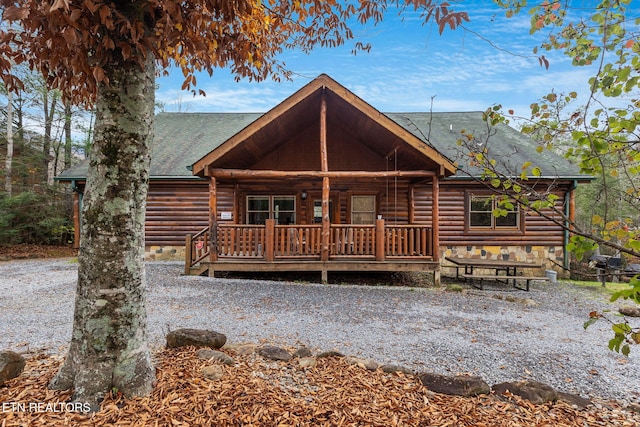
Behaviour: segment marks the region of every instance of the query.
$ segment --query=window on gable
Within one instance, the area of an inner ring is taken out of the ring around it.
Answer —
[[[471,194],[468,198],[467,210],[468,212],[468,228],[476,230],[521,230],[520,212],[517,203],[513,202],[506,205],[498,201],[495,197],[489,196],[480,196]],[[495,215],[499,211],[501,215]]]

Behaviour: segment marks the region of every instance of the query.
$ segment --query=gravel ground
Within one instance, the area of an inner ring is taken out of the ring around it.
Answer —
[[[439,289],[373,286],[329,285],[235,279],[214,279],[181,275],[182,263],[147,263],[149,331],[151,345],[163,346],[166,331],[184,327],[212,329],[226,334],[229,342],[264,342],[287,346],[305,345],[316,350],[335,349],[345,354],[373,359],[381,363],[399,364],[416,370],[447,374],[467,373],[482,376],[489,384],[524,379],[542,381],[560,390],[585,396],[631,402],[640,400],[640,348],[634,347],[628,359],[607,349],[607,344],[613,333],[603,321],[585,331],[582,326],[591,310],[608,308],[606,299],[598,294],[565,284],[534,283],[531,292],[495,287],[457,293]],[[0,349],[22,352],[42,351],[63,352],[71,334],[77,264],[67,259],[0,262]]]

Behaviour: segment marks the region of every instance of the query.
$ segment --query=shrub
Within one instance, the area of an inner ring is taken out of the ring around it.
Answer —
[[[0,194],[0,244],[8,245],[24,243],[31,244],[67,244],[73,235],[73,228],[65,211],[65,205],[64,194],[52,191],[45,193],[39,193],[28,191],[9,197]]]

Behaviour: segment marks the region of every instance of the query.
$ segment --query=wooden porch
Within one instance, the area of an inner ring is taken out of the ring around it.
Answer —
[[[212,231],[207,228],[194,235],[188,235],[186,239],[186,252],[185,274],[206,274],[213,276],[216,271],[320,271],[322,281],[326,283],[328,271],[439,271],[439,263],[434,253],[434,237],[431,227],[423,225],[406,225],[386,224],[384,219],[379,219],[372,225],[330,224],[327,228],[320,224],[306,225],[281,225],[270,219],[263,225],[216,223]]]

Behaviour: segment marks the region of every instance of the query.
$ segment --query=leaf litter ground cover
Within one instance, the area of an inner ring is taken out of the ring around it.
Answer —
[[[207,380],[200,370],[211,363],[197,358],[194,349],[162,350],[155,354],[158,383],[151,396],[141,399],[124,399],[115,391],[105,399],[103,410],[96,414],[88,415],[68,410],[71,393],[47,390],[47,385],[61,363],[60,356],[46,353],[31,356],[23,375],[0,387],[0,426],[49,426],[56,425],[181,426],[278,426],[336,425],[357,426],[606,426],[640,426],[640,415],[623,408],[616,402],[599,400],[585,410],[578,410],[562,402],[544,405],[534,405],[517,397],[492,395],[473,398],[452,397],[431,392],[411,376],[368,371],[338,358],[321,359],[315,368],[302,369],[295,360],[288,363],[267,361],[256,355],[244,356],[225,349],[237,362],[232,366],[220,366],[225,375],[218,381]],[[24,248],[12,249],[10,258],[56,257],[46,248]]]
[[[238,354],[231,350],[224,350],[236,360],[232,366],[220,365],[224,376],[219,380],[209,380],[203,376],[201,368],[212,365],[211,361],[199,359],[193,346],[179,349],[163,349],[156,353],[157,384],[152,394],[145,398],[124,399],[115,389],[106,397],[99,412],[91,414],[58,409],[70,400],[71,393],[47,390],[47,385],[61,363],[60,356],[31,356],[22,375],[0,387],[0,427],[27,426],[228,426],[557,426],[640,426],[640,415],[623,409],[616,402],[600,401],[580,411],[564,402],[536,405],[511,395],[487,395],[469,398],[449,396],[431,392],[411,375],[366,370],[339,357],[319,358],[316,367],[302,369],[296,358],[286,363],[267,360],[256,354]]]

